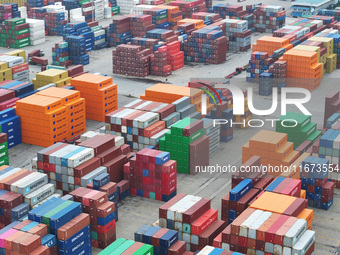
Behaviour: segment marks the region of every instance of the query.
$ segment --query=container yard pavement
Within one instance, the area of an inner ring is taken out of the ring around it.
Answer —
[[[219,65],[206,65],[190,64],[175,72],[168,78],[150,76],[146,79],[138,79],[114,75],[113,80],[118,86],[118,96],[119,108],[143,94],[145,89],[160,81],[185,86],[188,82],[190,77],[195,78],[221,78],[234,71],[236,67],[246,65],[250,58],[251,51],[241,53],[227,53],[227,63]],[[144,198],[131,196],[119,203],[119,220],[117,224],[117,237],[132,239],[135,231],[145,224],[151,224],[158,219],[158,208],[164,203]],[[231,173],[221,174],[199,174],[194,176],[179,174],[178,183],[178,192],[200,196],[212,199],[212,208],[220,209],[222,199],[230,189],[231,179]],[[339,218],[340,208],[339,196],[340,191],[336,188],[334,204],[329,211],[314,209],[314,215],[313,228],[316,232],[316,254],[340,254],[340,241],[339,236],[340,222]],[[221,143],[220,149],[211,155],[210,165],[214,166],[217,164],[222,166],[229,165],[241,166],[241,148],[250,138],[258,132],[259,128],[250,128],[246,130],[237,129],[234,133],[234,139],[228,143]],[[324,99],[332,90],[339,89],[338,77],[340,79],[340,71],[336,71],[324,77],[321,87],[312,92],[312,100],[305,106],[312,114],[312,122],[323,123]],[[94,73],[98,72],[112,75],[112,48],[90,52],[90,64],[85,66],[85,70]],[[18,167],[28,168],[31,160],[42,147],[25,144],[21,144],[10,150],[10,165]],[[51,59],[52,53],[51,49],[55,42],[62,41],[62,37],[48,36],[44,45],[39,45],[40,49],[45,51],[46,58]],[[271,97],[261,98],[255,91],[254,101],[257,107],[263,109],[269,109],[271,105]],[[243,88],[251,85],[255,90],[255,86],[245,83],[245,72],[234,78],[231,82]],[[291,5],[291,1],[276,1],[264,0],[262,4],[277,4],[283,6],[288,10]],[[104,125],[103,123],[87,120],[87,130],[96,130]],[[244,5],[258,3],[258,1],[250,0],[240,3],[234,1],[214,1],[214,4],[225,3]],[[30,66],[30,77],[34,78],[36,72],[40,71],[40,66]],[[265,34],[255,33],[252,37],[253,42]],[[37,49],[37,45],[24,48],[28,52]],[[271,117],[277,117],[281,115],[278,109]],[[110,20],[100,21],[101,25],[109,24]],[[93,254],[97,254],[101,250],[93,248]],[[7,49],[1,48],[0,54],[7,52]],[[264,129],[273,130],[268,124]],[[290,23],[289,17],[286,24]],[[261,119],[263,117],[253,117]]]

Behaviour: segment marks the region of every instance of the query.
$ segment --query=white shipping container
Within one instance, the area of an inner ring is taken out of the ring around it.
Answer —
[[[250,225],[248,233],[248,237],[251,239],[255,239],[256,241],[257,237],[256,239],[257,234],[257,230],[263,225],[272,214],[271,212],[263,212],[263,214],[255,221]]]
[[[9,68],[15,66],[20,65],[18,64],[23,64],[24,62],[24,58],[22,57],[13,56],[3,55],[4,56],[0,56],[0,61],[3,62],[8,62],[8,66]]]
[[[152,101],[147,101],[141,104],[134,108],[137,110],[139,110],[153,103]]]
[[[88,183],[89,184],[93,182],[93,178],[94,178],[99,175],[103,173],[107,173],[107,168],[102,166],[94,170],[88,174],[82,177],[81,178],[81,185],[82,187],[86,187]]]
[[[203,198],[200,197],[193,197],[190,199],[177,210],[175,210],[174,219],[176,221],[183,222],[183,213],[193,206]]]
[[[23,178],[17,185],[17,190],[16,192],[21,194],[25,196],[26,195],[31,193],[39,189],[44,185],[48,183],[48,178],[46,174],[42,173],[37,173],[34,177],[30,175],[26,176],[27,177],[31,177],[27,179]]]
[[[307,230],[300,238],[297,242],[293,247],[293,255],[304,255],[315,242],[315,231]]]
[[[183,223],[179,222],[175,222],[174,228],[176,231],[183,232]]]
[[[279,255],[283,255],[283,247],[281,245],[275,244],[274,245],[274,254]]]
[[[114,124],[121,125],[121,118],[122,118],[136,111],[137,110],[131,109],[125,109],[111,116],[111,123]]]
[[[94,156],[94,150],[91,148],[87,148],[82,151],[78,153],[67,159],[67,166],[70,167],[74,168],[87,161],[93,158]]]
[[[139,4],[139,0],[117,0],[117,5],[121,7],[120,8],[121,14],[131,14],[133,7]]]
[[[57,198],[61,198],[61,194],[58,194],[56,193],[52,195],[38,203],[33,206],[32,205],[32,209],[33,209],[41,205],[50,199],[55,197]]]
[[[213,252],[213,250],[216,248],[209,246],[207,246],[203,248],[197,255],[208,255]]]
[[[27,18],[27,7],[25,6],[21,6],[23,7],[19,7],[18,10],[20,13],[20,17],[23,18]]]
[[[184,197],[176,203],[170,207],[167,211],[167,219],[169,220],[173,220],[174,222],[175,217],[175,213],[174,211],[178,209],[181,205],[186,203],[188,201],[193,197],[195,197],[191,195],[187,195]]]
[[[264,212],[260,210],[256,210],[241,224],[239,232],[239,236],[246,237],[248,236],[248,228],[259,218],[260,218],[263,213]]]
[[[284,246],[289,247],[293,247],[294,245],[297,241],[303,234],[307,229],[307,221],[303,219],[298,219],[295,223],[287,232],[284,237]]]
[[[38,158],[36,157],[31,160],[31,164],[33,168],[38,168],[37,164]]]
[[[45,199],[51,195],[54,194],[55,190],[55,188],[53,184],[46,184],[38,190],[29,194],[25,197],[25,203],[30,204],[28,205],[33,206],[41,201]]]
[[[41,37],[45,37],[45,35],[44,28],[41,28],[41,29],[34,31],[30,31],[30,37],[36,37],[40,36]]]
[[[32,172],[32,173],[17,181],[11,184],[10,190],[11,192],[15,192],[18,193],[17,191],[18,185],[19,185],[24,182],[28,181],[30,178],[34,178],[40,174],[42,174],[37,172]],[[16,169],[11,170],[10,172],[6,173],[7,174],[11,172],[13,173],[12,171]],[[2,174],[1,178],[3,176]],[[19,170],[21,170],[20,168]]]
[[[141,4],[142,5],[137,5],[132,8],[131,13],[134,14],[143,14],[144,10],[146,10],[151,9],[156,7],[155,5],[151,5]]]
[[[86,133],[82,134],[80,138],[81,139],[81,143],[82,142],[97,135],[100,135],[96,132],[94,131],[87,131]]]
[[[195,245],[199,245],[199,237],[196,235],[191,235],[191,243]]]
[[[61,165],[61,161],[60,157],[67,155],[70,152],[76,149],[79,146],[71,145],[67,145],[61,150],[56,151],[53,153],[49,155],[49,163],[52,164],[57,165]]]
[[[31,46],[36,46],[42,44],[46,42],[46,39],[39,39],[41,40],[36,40],[32,42],[31,40],[31,44],[30,42]]]
[[[159,226],[162,228],[167,228],[167,220],[163,218],[160,218],[159,221]]]
[[[135,100],[131,102],[132,103],[127,104],[123,107],[128,108],[129,108],[134,105],[144,100],[138,99]]]

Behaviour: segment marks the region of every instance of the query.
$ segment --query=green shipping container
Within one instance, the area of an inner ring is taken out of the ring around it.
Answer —
[[[122,238],[118,238],[116,241],[111,244],[98,254],[99,255],[108,255],[113,254],[113,250],[114,251],[124,243],[128,240]]]
[[[156,20],[160,20],[164,19],[168,17],[168,14],[163,14],[165,15],[156,16]]]
[[[13,29],[16,25],[18,25],[26,23],[26,19],[24,18],[12,18],[14,19],[7,20],[5,21],[5,25],[8,26],[10,25]]]
[[[113,14],[116,15],[120,13],[120,7],[118,6],[114,6],[116,7],[112,7],[112,9],[111,9]]]
[[[8,151],[8,142],[3,142],[5,143],[0,144],[0,153],[4,151]]]
[[[6,157],[0,158],[0,166],[7,165],[9,165],[9,157],[8,156]]]
[[[311,121],[311,116],[305,115],[301,113],[287,112],[287,114],[280,117],[279,119],[276,123],[277,132],[281,132],[277,130],[287,129],[282,125],[282,121],[285,120],[284,123],[287,126],[294,126],[297,122],[295,129],[299,129],[300,130]],[[291,120],[296,120],[294,121],[289,121]]]
[[[98,240],[98,233],[94,231],[91,231],[91,239]]]
[[[133,255],[153,255],[154,253],[153,246],[146,244],[144,244],[144,245],[137,250],[137,251],[132,254]]]
[[[120,255],[135,243],[135,241],[129,240],[126,241],[116,249],[115,248],[114,253],[111,253],[115,255]]]
[[[48,225],[49,227],[49,221],[51,217],[73,203],[73,201],[66,201],[64,202],[49,212],[44,215],[43,215],[42,220],[43,222],[41,223]]]
[[[28,33],[30,32],[29,28],[21,30],[17,31],[14,31],[14,35],[19,35],[23,34]]]
[[[59,43],[58,47],[62,49],[65,48],[69,47],[68,46],[68,42],[61,42],[63,43]]]
[[[97,31],[102,30],[102,26],[94,26],[96,27],[92,27],[91,30],[92,32],[96,32]]]
[[[66,67],[58,66],[51,65],[47,65],[46,70],[53,69],[62,70],[66,70]]]
[[[30,38],[28,37],[26,38],[24,38],[19,40],[15,40],[15,45],[20,45],[24,43],[29,43],[30,42]]]

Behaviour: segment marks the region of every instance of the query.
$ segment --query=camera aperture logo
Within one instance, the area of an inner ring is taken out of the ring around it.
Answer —
[[[310,101],[311,97],[311,93],[309,90],[302,88],[289,87],[285,88],[281,88],[281,115],[287,115],[287,105],[294,105],[305,115],[311,115],[304,105],[306,103]],[[253,89],[249,86],[247,91],[248,95],[248,108],[251,113],[258,116],[268,116],[272,114],[276,111],[279,104],[278,92],[278,88],[273,88],[272,101],[272,105],[270,109],[264,110],[260,110],[255,108],[254,104]],[[245,97],[243,92],[240,88],[230,84],[221,84],[221,88],[230,90],[233,98],[233,115],[245,115]],[[275,123],[280,119],[270,119],[251,119],[246,124],[246,119],[242,122],[235,122],[231,119],[214,119],[214,126],[218,125],[231,124],[231,126],[238,125],[253,127],[258,127],[260,128],[264,126],[266,122],[271,123],[272,127],[275,127]],[[222,101],[216,90],[210,86],[205,84],[201,85],[207,87],[207,89],[200,87],[200,89],[206,93],[201,96],[201,115],[207,115],[207,94],[211,97],[216,107],[217,105],[215,98],[209,90],[210,89],[214,93],[219,100],[219,102],[222,106]],[[298,124],[296,120],[292,119],[281,119],[281,125],[285,127],[296,127]],[[303,95],[303,98],[290,98],[289,95]]]

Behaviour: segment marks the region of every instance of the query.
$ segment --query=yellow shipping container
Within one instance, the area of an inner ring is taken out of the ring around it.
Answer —
[[[324,47],[326,47],[327,51],[327,55],[329,56],[329,55],[333,54],[333,47],[334,49],[333,40],[334,42],[333,38],[319,37],[312,37],[307,40],[312,41],[322,42]]]
[[[35,79],[32,79],[32,83],[34,84],[34,89],[37,89],[50,83],[48,82]]]
[[[12,80],[12,75],[8,75],[10,76],[5,76],[0,78],[0,82],[2,82],[8,80]]]
[[[6,62],[0,62],[0,71],[2,71],[6,69],[8,69],[8,63]]]
[[[12,69],[8,68],[7,69],[1,70],[0,73],[0,77],[2,78],[7,76],[8,78],[9,76],[12,77]]]
[[[321,68],[321,79],[323,79],[323,77],[326,71],[325,66],[325,64],[324,63],[320,63],[322,67]]]
[[[71,82],[71,77],[70,77],[63,79],[57,82],[56,83],[57,87],[61,87],[67,85],[69,85]]]
[[[337,60],[337,56],[336,54],[332,54],[328,56],[327,57],[327,73],[330,73],[334,71],[335,69],[336,71]]]
[[[50,69],[36,74],[36,80],[39,81],[44,81],[50,83],[56,83],[60,81],[61,80],[68,78],[68,72],[63,70],[54,69]]]
[[[12,52],[5,53],[5,55],[14,56],[23,57],[25,62],[26,62],[26,51],[18,49],[19,50],[10,51]]]
[[[326,64],[327,62],[327,54],[325,54],[321,56],[320,59],[320,63]]]

